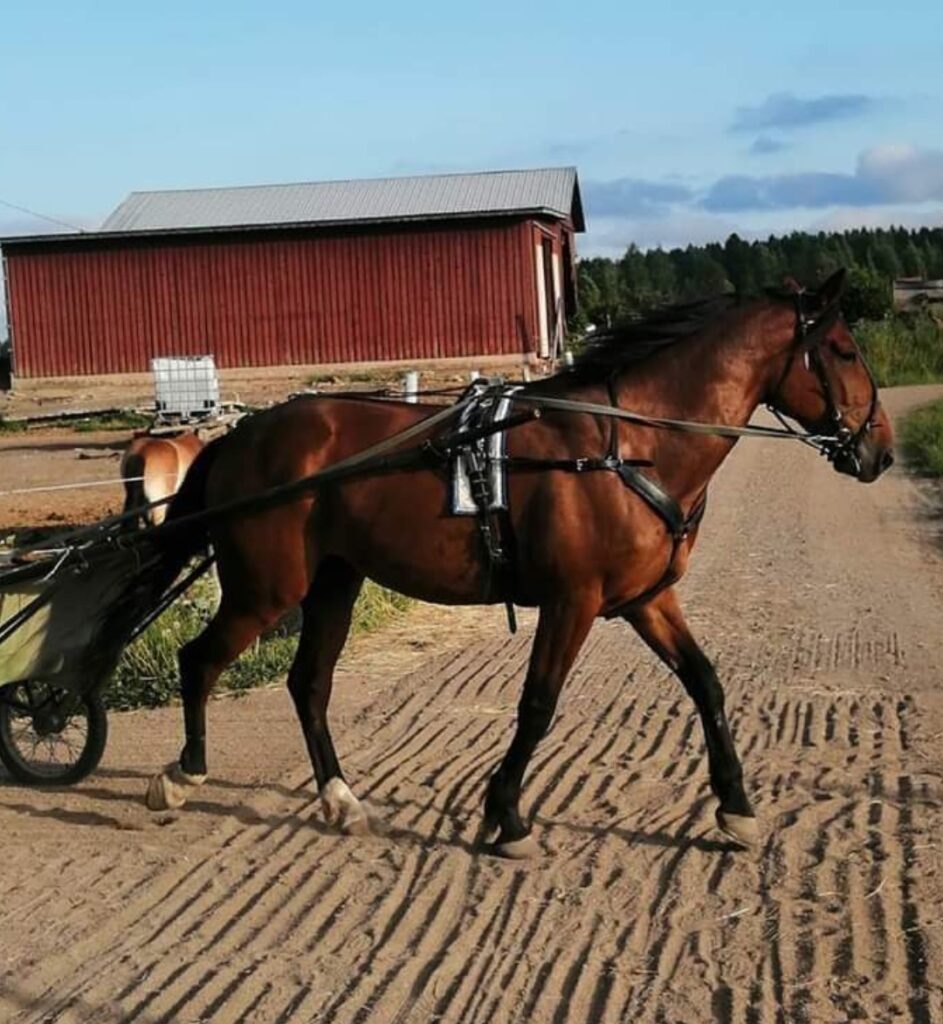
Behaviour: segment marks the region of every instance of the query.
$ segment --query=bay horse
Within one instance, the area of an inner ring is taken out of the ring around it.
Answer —
[[[140,518],[146,526],[160,525],[165,519],[169,507],[165,504],[149,509],[150,504],[170,497],[178,490],[188,470],[205,444],[196,432],[189,431],[172,436],[141,434],[134,436],[122,456],[120,470],[125,490],[124,514],[140,510]]]
[[[679,678],[701,715],[718,826],[741,846],[756,843],[759,832],[726,716],[723,690],[714,669],[686,624],[674,587],[688,566],[707,485],[736,442],[730,437],[680,433],[563,409],[558,406],[508,433],[508,456],[522,464],[549,460],[564,468],[509,472],[509,520],[515,541],[510,584],[502,589],[488,570],[475,520],[449,515],[447,468],[426,464],[392,473],[374,473],[302,494],[283,504],[228,518],[171,538],[175,567],[209,537],[217,554],[223,601],[213,621],[179,655],[186,739],[179,761],[151,779],[146,800],[153,810],[179,807],[206,776],[205,706],[222,669],[288,609],[301,603],[304,627],[288,680],[328,822],[348,834],[369,831],[368,817],[344,779],[327,724],[333,672],[348,634],[354,604],[365,577],[420,600],[450,604],[514,603],[539,609],[539,617],[511,745],[487,784],[481,835],[493,853],[526,857],[537,848],[519,804],[526,767],[551,722],[563,683],[597,616],[622,616]],[[517,392],[525,402],[575,400],[651,416],[743,427],[762,402],[817,434],[833,436],[832,465],[862,482],[873,482],[892,462],[893,433],[869,370],[838,308],[845,273],[839,272],[812,293],[781,292],[742,304],[732,297],[671,309],[596,339],[569,369]],[[170,510],[170,521],[305,477],[429,417],[437,407],[332,397],[295,399],[250,418],[200,454]],[[681,507],[687,526],[673,535],[664,517],[616,472],[571,472],[563,464],[608,452],[651,462],[647,475]]]

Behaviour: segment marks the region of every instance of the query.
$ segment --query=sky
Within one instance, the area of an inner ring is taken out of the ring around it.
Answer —
[[[34,0],[3,0],[0,17],[0,234],[43,233],[57,226],[7,206],[12,204],[82,228],[94,228],[131,190],[302,181],[573,164],[579,171],[588,222],[580,253],[618,255],[632,242],[644,248],[721,240],[734,231],[749,239],[792,230],[887,224],[943,225],[943,22],[937,1],[914,0],[905,7],[860,0],[853,5],[670,2],[637,4],[596,1],[530,4],[479,0],[471,4],[399,2],[164,2],[160,4]]]

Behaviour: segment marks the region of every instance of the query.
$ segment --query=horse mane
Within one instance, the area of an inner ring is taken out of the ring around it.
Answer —
[[[742,299],[732,293],[724,293],[691,302],[668,305],[654,310],[642,317],[591,335],[575,358],[572,367],[562,372],[587,380],[603,379],[615,371],[627,368],[694,335],[714,320],[740,304]]]

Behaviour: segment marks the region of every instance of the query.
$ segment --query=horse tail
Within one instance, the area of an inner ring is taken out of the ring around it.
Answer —
[[[205,521],[200,518],[193,520],[187,518],[204,510],[206,503],[206,484],[218,450],[218,443],[214,442],[202,451],[189,470],[180,489],[171,501],[166,521],[128,546],[141,557],[129,560],[128,585],[121,600],[106,612],[107,623],[102,634],[104,638],[100,658],[100,664],[110,671],[109,660],[116,664],[121,651],[134,631],[156,607],[192,557],[208,550],[210,538]],[[174,520],[186,520],[178,525],[174,525]]]
[[[200,518],[178,524],[177,521],[197,516],[206,509],[206,492],[208,479],[222,443],[227,439],[223,436],[213,441],[201,450],[185,473],[182,484],[169,503],[167,514],[163,527],[155,533],[155,538],[166,564],[176,566],[175,573],[193,556],[206,551],[209,545],[209,534],[206,522]]]

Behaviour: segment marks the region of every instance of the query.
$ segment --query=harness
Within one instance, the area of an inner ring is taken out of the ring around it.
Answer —
[[[437,461],[453,464],[460,455],[467,468],[471,492],[477,511],[476,519],[486,567],[486,593],[491,594],[494,589],[503,594],[510,632],[516,632],[516,617],[512,597],[515,589],[513,524],[507,507],[495,507],[490,481],[489,462],[500,461],[506,469],[543,471],[552,470],[582,474],[589,472],[613,472],[665,522],[673,547],[665,571],[658,583],[632,602],[647,600],[671,583],[670,576],[679,547],[700,522],[706,509],[706,488],[695,502],[690,513],[686,515],[678,501],[656,480],[639,469],[654,466],[650,459],[622,458],[619,448],[618,420],[611,417],[607,451],[603,456],[562,459],[547,459],[506,455],[490,458],[487,452],[487,438],[495,432],[519,425],[520,420],[486,420],[476,430],[425,442],[423,449]],[[473,406],[480,404],[487,411],[493,409],[501,398],[516,400],[517,390],[509,390],[501,379],[484,385],[477,381],[468,390]],[[605,416],[620,412],[613,376],[606,382],[610,405],[598,407]],[[539,414],[541,399],[529,418]]]
[[[878,403],[877,385],[869,367],[864,364],[872,390],[867,413],[856,429],[849,425],[837,401],[820,351],[826,333],[840,315],[837,305],[817,319],[807,314],[802,291],[795,293],[796,329],[788,358],[766,406],[779,422],[782,429],[751,425],[741,427],[647,416],[620,409],[613,375],[607,379],[608,406],[505,389],[503,382],[496,382],[477,394],[485,397],[492,388],[516,404],[530,405],[536,415],[543,409],[586,414],[607,418],[610,422],[607,450],[603,456],[568,459],[542,459],[505,455],[502,460],[509,469],[557,470],[576,473],[613,472],[663,520],[673,545],[663,574],[656,584],[629,604],[643,604],[673,582],[672,571],[679,548],[700,523],[706,510],[707,487],[701,492],[686,515],[678,501],[654,478],[641,470],[654,464],[650,460],[621,458],[618,427],[620,420],[660,429],[736,439],[746,437],[799,440],[823,454],[829,462],[856,473],[861,469],[856,446],[873,425]],[[489,593],[494,582],[501,580],[511,631],[517,629],[510,595],[514,590],[513,560],[507,548],[513,545],[513,530],[508,512],[491,510],[484,449],[479,440],[479,448],[470,461],[472,488],[478,512],[479,529],[486,557]],[[798,430],[774,404],[799,352],[818,379],[826,405],[822,428],[817,434]],[[428,441],[426,449],[441,457],[451,457],[457,449],[454,437],[434,445]],[[504,430],[514,425],[513,418],[491,428]],[[620,614],[624,606],[609,614]]]

